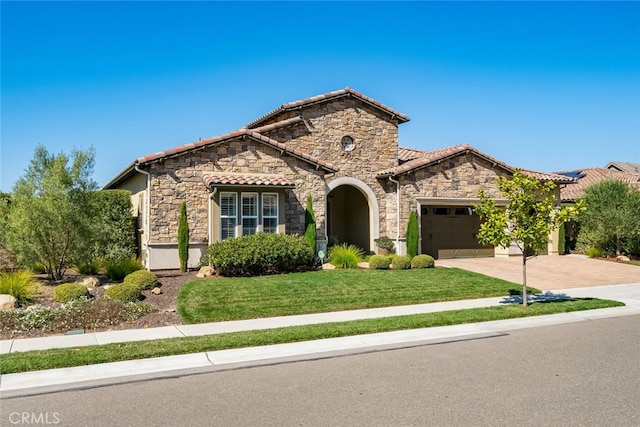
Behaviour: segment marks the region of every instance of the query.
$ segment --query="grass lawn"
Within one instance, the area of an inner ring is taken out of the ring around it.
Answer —
[[[132,342],[95,346],[68,348],[5,354],[0,356],[0,374],[14,373],[94,364],[227,349],[329,338],[371,333],[497,320],[619,306],[625,305],[619,302],[595,299],[576,299],[559,302],[535,303],[526,308],[518,304],[494,307],[460,310],[425,314],[302,326],[194,337]]]
[[[182,320],[186,324],[348,310],[500,296],[522,291],[521,285],[464,270],[453,268],[433,268],[410,270],[328,270],[245,278],[232,278],[221,280],[198,280],[187,284],[182,287],[178,296],[178,310]],[[530,291],[539,292],[531,287]]]

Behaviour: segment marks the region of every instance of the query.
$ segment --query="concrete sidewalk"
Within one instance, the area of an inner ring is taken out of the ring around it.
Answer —
[[[481,323],[419,329],[319,340],[305,342],[254,347],[148,359],[109,363],[97,365],[0,375],[0,391],[3,397],[32,388],[47,389],[82,385],[88,381],[122,381],[146,375],[161,376],[175,375],[179,371],[198,369],[213,370],[241,366],[266,364],[286,360],[297,360],[329,356],[336,354],[353,354],[385,348],[397,348],[422,344],[501,335],[507,330],[596,319],[616,316],[640,314],[640,283],[633,284],[579,288],[552,291],[556,294],[565,294],[571,297],[590,297],[619,300],[625,303],[626,307],[621,307]],[[499,297],[482,299],[327,313],[191,325],[182,325],[136,330],[126,330],[74,335],[0,341],[0,352],[6,354],[11,352],[95,345],[111,343],[215,334],[242,331],[386,317],[500,305],[506,298]]]

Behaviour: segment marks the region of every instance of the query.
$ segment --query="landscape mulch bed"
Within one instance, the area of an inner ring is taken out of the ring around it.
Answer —
[[[97,329],[84,332],[95,332],[111,330],[140,329],[183,324],[177,312],[176,308],[179,289],[185,284],[196,279],[197,271],[183,272],[176,270],[162,270],[153,272],[157,275],[162,293],[157,296],[149,290],[142,291],[144,297],[143,301],[154,307],[156,311],[146,314],[134,321],[120,323],[107,328]],[[37,276],[42,285],[40,294],[37,303],[46,306],[61,306],[53,300],[53,291],[56,285],[63,283],[81,281],[84,276],[78,275],[73,272],[68,272],[63,281],[53,283],[47,280],[46,276],[42,275]],[[99,275],[101,286],[89,289],[94,298],[102,298],[105,292],[104,285],[112,285],[104,275]],[[12,336],[15,338],[28,338],[55,335],[48,331],[33,330]]]

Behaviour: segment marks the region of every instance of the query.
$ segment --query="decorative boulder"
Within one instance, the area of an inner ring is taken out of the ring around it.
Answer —
[[[214,269],[212,267],[208,266],[203,266],[199,271],[196,276],[196,277],[201,278],[211,277],[213,274],[214,273]]]
[[[153,294],[156,295],[160,295],[162,292],[160,288],[158,287],[156,287],[151,290],[152,295]]]
[[[11,295],[7,294],[0,294],[0,310],[6,310],[10,311],[15,309],[16,303],[16,298]]]
[[[88,288],[93,288],[99,286],[100,286],[100,282],[98,278],[94,276],[88,276],[83,279],[79,282]]]
[[[617,255],[617,260],[623,262],[630,262],[630,258],[626,256],[622,255],[618,256]]]

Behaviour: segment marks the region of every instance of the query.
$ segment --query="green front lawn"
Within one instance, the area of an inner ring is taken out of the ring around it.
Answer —
[[[621,302],[595,299],[576,299],[562,302],[535,303],[525,308],[518,304],[404,316],[320,324],[192,337],[132,342],[94,346],[13,353],[0,355],[0,374],[5,374],[94,364],[210,351],[246,347],[294,342],[409,329],[508,319],[610,307],[623,306]]]
[[[511,293],[521,291],[521,285],[464,270],[452,268],[433,268],[412,270],[327,270],[245,278],[232,278],[221,280],[198,280],[187,284],[182,287],[178,296],[178,311],[185,324],[337,311],[490,297],[507,296]],[[531,287],[530,292],[540,291]]]

